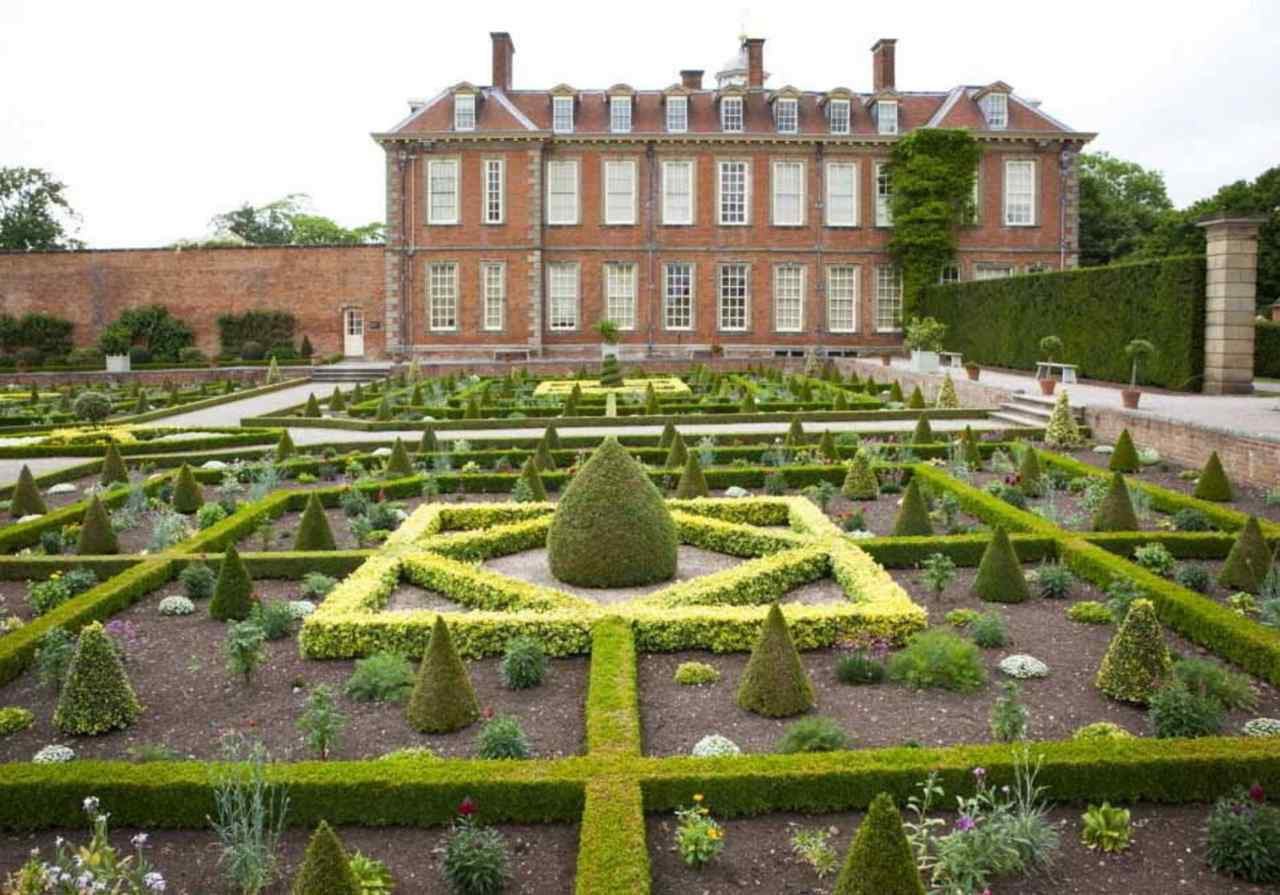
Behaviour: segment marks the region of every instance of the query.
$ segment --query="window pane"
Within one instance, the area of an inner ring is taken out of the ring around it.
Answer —
[[[611,161],[605,163],[606,194],[605,215],[605,224],[635,224],[635,163],[630,161]]]
[[[793,99],[779,99],[775,103],[777,123],[777,130],[781,133],[796,133],[798,126],[798,102]]]
[[[975,273],[975,279],[980,280],[987,280],[1009,278],[1012,274],[1012,268],[1010,265],[988,264],[976,266]]]
[[[896,101],[880,101],[875,104],[875,111],[879,134],[890,135],[898,133],[898,105]]]
[[[451,263],[430,264],[428,285],[429,291],[429,325],[431,330],[452,330],[457,328],[457,266]]]
[[[505,298],[505,267],[501,264],[485,264],[482,268],[483,312],[483,329],[488,330],[499,330],[503,328]]]
[[[547,174],[548,180],[548,222],[552,224],[576,224],[578,213],[577,180],[577,163],[572,161],[548,162]]]
[[[685,132],[687,128],[687,115],[688,105],[686,97],[672,97],[666,99],[666,124],[668,132]]]
[[[434,224],[449,224],[457,222],[457,160],[436,160],[428,163],[429,217],[428,222]]]
[[[803,316],[803,298],[804,270],[801,266],[789,266],[775,268],[774,285],[774,297],[775,329],[780,332],[801,332]]]
[[[504,165],[502,160],[485,160],[485,223],[501,223],[503,219],[503,169]]]
[[[875,169],[876,183],[876,226],[892,226],[892,184],[887,163],[876,163]]]
[[[721,266],[719,276],[719,329],[724,330],[744,331],[747,327],[747,308],[748,266],[744,264],[729,264]]]
[[[1034,181],[1035,163],[1031,161],[1007,161],[1005,167],[1005,224],[1013,226],[1033,225],[1035,214],[1035,186]]]
[[[548,266],[548,295],[549,299],[548,324],[550,330],[569,330],[576,329],[578,325],[578,274],[577,265],[570,263],[553,263]]]
[[[827,164],[826,172],[827,188],[827,224],[833,226],[857,226],[857,204],[856,199],[857,163],[833,162]]]
[[[610,116],[611,131],[617,133],[625,133],[631,131],[631,97],[611,97],[610,102]]]
[[[829,105],[830,132],[834,134],[848,134],[850,130],[850,103],[846,100],[833,100]]]
[[[747,220],[747,162],[720,162],[720,224],[745,224]]]
[[[721,122],[722,130],[726,132],[741,132],[743,128],[743,105],[741,97],[730,97],[722,100],[721,105]]]
[[[833,266],[828,269],[828,331],[844,333],[855,332],[857,328],[857,312],[859,277],[859,268],[855,266]]]
[[[692,162],[684,161],[669,161],[663,163],[663,224],[692,224]]]
[[[692,328],[693,301],[693,269],[691,264],[685,263],[666,264],[664,275],[664,325],[666,329],[686,330]]]
[[[803,198],[804,190],[803,179],[804,165],[799,162],[780,162],[774,164],[774,225],[800,225],[803,221]]]
[[[901,329],[902,293],[901,271],[894,267],[878,267],[876,273],[876,331],[892,331]]]
[[[573,131],[574,127],[573,113],[574,101],[573,97],[554,97],[553,102],[553,131],[560,133],[568,133]]]
[[[474,130],[476,122],[475,111],[475,97],[471,95],[456,95],[454,99],[454,107],[455,117],[454,126],[455,130],[464,131]]]
[[[636,268],[634,264],[611,264],[605,265],[606,307],[606,317],[624,331],[635,329],[636,299]]]

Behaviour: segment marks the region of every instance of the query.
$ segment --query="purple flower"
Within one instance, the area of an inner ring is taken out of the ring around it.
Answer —
[[[986,774],[985,768],[981,767],[976,767],[972,772],[976,779],[981,782],[985,778]]]
[[[969,815],[961,815],[955,823],[956,830],[965,831],[972,830],[976,825],[974,820]]]
[[[1260,784],[1255,783],[1248,791],[1248,796],[1250,800],[1258,804],[1262,804],[1265,799],[1265,794],[1263,789]]]

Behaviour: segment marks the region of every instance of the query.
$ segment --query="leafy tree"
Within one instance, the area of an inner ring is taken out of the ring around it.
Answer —
[[[309,197],[305,194],[295,193],[258,207],[245,203],[236,209],[217,215],[210,221],[215,231],[233,234],[251,245],[352,245],[380,243],[384,238],[384,225],[379,221],[348,229],[325,217],[308,211]]]
[[[1082,266],[1104,265],[1135,254],[1144,240],[1150,237],[1164,222],[1174,207],[1167,194],[1163,176],[1159,171],[1149,170],[1136,163],[1116,158],[1106,153],[1082,153],[1079,160],[1080,218],[1080,262]]]
[[[23,250],[65,250],[83,248],[83,242],[70,236],[68,230],[79,223],[79,219],[66,197],[64,184],[40,168],[0,167],[0,249]]]

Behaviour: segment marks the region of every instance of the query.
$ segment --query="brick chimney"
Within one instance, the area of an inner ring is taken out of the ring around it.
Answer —
[[[747,49],[747,65],[748,71],[747,82],[748,88],[762,88],[764,84],[764,74],[763,51],[764,38],[744,38],[744,43]]]
[[[702,87],[702,82],[704,70],[685,69],[680,71],[681,85],[687,89],[694,90],[700,90]]]
[[[895,89],[895,51],[896,39],[880,39],[871,47],[873,58],[873,92]]]
[[[492,86],[505,92],[510,90],[512,86],[513,70],[513,58],[515,50],[510,34],[506,32],[491,32],[492,48]]]

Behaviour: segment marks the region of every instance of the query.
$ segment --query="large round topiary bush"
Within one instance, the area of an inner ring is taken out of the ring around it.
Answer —
[[[587,587],[628,587],[669,580],[675,575],[677,564],[677,530],[660,494],[645,471],[614,438],[607,438],[569,483],[558,504],[547,540],[551,572],[556,578],[570,584]]]

